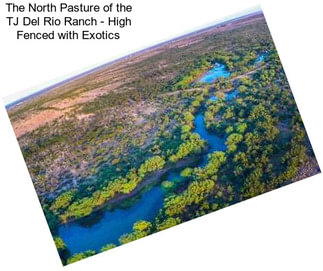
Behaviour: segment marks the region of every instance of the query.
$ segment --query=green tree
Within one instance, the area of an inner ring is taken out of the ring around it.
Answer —
[[[56,236],[54,238],[55,245],[58,250],[62,250],[66,249],[66,244],[64,242],[60,237]]]
[[[100,250],[102,252],[112,249],[116,247],[116,245],[112,243],[111,243],[109,244],[108,244],[102,247]]]
[[[133,232],[125,234],[124,234],[119,238],[119,242],[122,244],[128,243],[135,240],[139,239],[148,235],[152,233],[152,224],[149,222],[148,221],[140,220],[133,225]]]
[[[96,252],[92,250],[90,250],[80,253],[75,254],[69,258],[67,260],[67,264],[70,264],[86,258],[92,256],[96,254]]]

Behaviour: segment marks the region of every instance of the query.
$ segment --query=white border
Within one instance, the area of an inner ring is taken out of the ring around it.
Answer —
[[[1,129],[0,152],[0,192],[1,220],[0,226],[1,270],[182,270],[319,270],[323,270],[322,255],[323,233],[322,209],[323,203],[322,193],[323,189],[322,174],[241,203],[107,252],[95,256],[63,268],[59,259],[27,170],[4,107],[0,107],[0,125]],[[5,96],[25,88],[60,76],[105,59],[112,58],[116,51],[122,54],[130,50],[176,34],[255,5],[257,1],[233,0],[221,1],[217,0],[183,1],[161,1],[137,0],[132,2],[138,9],[136,13],[137,25],[119,44],[93,43],[70,43],[62,45],[57,43],[19,43],[12,39],[11,34],[5,26],[1,36],[1,95]],[[318,160],[323,162],[322,137],[322,68],[321,1],[309,0],[305,2],[268,0],[260,2],[264,12]],[[1,26],[5,25],[3,7],[1,6]],[[173,5],[176,10],[170,11],[166,10],[166,5]],[[104,57],[98,53],[109,51]],[[151,27],[146,25],[149,18]],[[162,23],[166,17],[167,22]]]

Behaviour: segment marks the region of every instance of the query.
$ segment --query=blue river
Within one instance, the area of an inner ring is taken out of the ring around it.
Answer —
[[[219,77],[225,78],[229,77],[231,74],[227,69],[225,65],[224,64],[216,63],[215,63],[214,67],[210,70],[204,75],[200,78],[199,82],[204,83],[210,83],[208,84],[215,82],[216,79],[221,78]]]
[[[111,210],[107,208],[102,210],[100,215],[98,221],[91,225],[82,223],[75,221],[60,225],[58,229],[58,234],[64,241],[71,254],[82,252],[90,249],[99,252],[102,247],[110,242],[119,245],[118,239],[121,235],[132,231],[132,227],[135,222],[139,220],[143,220],[152,221],[159,209],[163,208],[163,202],[165,195],[160,183],[143,192],[139,195],[137,200],[129,207],[125,208],[118,207]],[[194,121],[195,125],[194,132],[199,134],[202,139],[206,140],[209,146],[208,152],[204,154],[196,166],[204,167],[207,162],[207,158],[208,154],[217,150],[222,151],[226,149],[225,138],[221,138],[212,133],[208,132],[204,124],[204,113],[198,113],[195,117]],[[201,78],[199,82],[212,83],[219,77],[229,77],[230,73],[223,64],[216,63],[214,67]],[[162,179],[166,179],[170,181],[182,179],[180,175],[181,169],[175,169],[169,171]],[[238,94],[238,90],[234,90],[226,94],[226,100],[234,99]],[[218,97],[212,96],[209,101],[215,101]]]
[[[144,220],[151,221],[162,207],[165,194],[160,184],[153,187],[147,191],[141,194],[137,202],[130,207],[125,209],[121,208],[116,208],[112,210],[105,209],[102,216],[98,222],[91,226],[89,225],[82,225],[79,221],[75,221],[60,225],[58,231],[59,235],[64,241],[72,254],[82,252],[91,249],[91,250],[100,251],[101,247],[109,243],[119,244],[118,240],[121,235],[132,231],[132,227],[135,222],[139,220]],[[204,116],[202,112],[196,115],[194,122],[195,126],[194,132],[199,134],[201,138],[205,139],[208,143],[209,147],[208,153],[202,156],[202,158],[196,166],[203,167],[207,162],[207,154],[217,150],[226,150],[225,140],[207,131],[204,124]],[[182,169],[175,169],[170,171],[162,178],[171,181],[183,179],[180,174]]]

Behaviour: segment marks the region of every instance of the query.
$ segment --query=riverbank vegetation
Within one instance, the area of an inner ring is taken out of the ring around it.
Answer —
[[[271,46],[268,50],[268,57],[264,68],[258,70],[247,79],[241,78],[236,81],[236,86],[240,91],[238,97],[232,100],[221,99],[205,102],[205,125],[210,131],[226,137],[227,148],[225,152],[216,151],[208,155],[208,162],[204,167],[188,168],[182,171],[182,176],[190,180],[183,183],[177,190],[169,189],[164,201],[164,205],[156,217],[151,227],[154,232],[167,228],[235,203],[258,195],[292,182],[313,154],[296,105],[290,90],[276,51]],[[142,238],[133,232],[128,234],[133,237]],[[313,169],[312,173],[319,171],[318,167]]]
[[[9,115],[15,129],[21,149],[59,252],[64,264],[69,264],[99,252],[107,250],[241,201],[275,189],[299,179],[316,174],[319,169],[280,61],[263,16],[258,14],[246,19],[183,38],[109,65],[97,71],[40,95],[10,110]],[[154,185],[161,185],[163,193],[162,207],[150,221],[140,218],[133,225],[131,231],[118,236],[118,241],[108,242],[97,250],[88,250],[70,255],[68,246],[59,235],[58,226],[94,216],[97,211],[106,208],[119,208],[126,201],[143,194]],[[199,79],[218,62],[224,65],[229,76],[225,78],[220,77],[210,83],[203,83]],[[198,132],[196,122],[198,116],[202,116],[203,126],[208,133],[222,139],[225,148],[216,149],[212,141]],[[180,172],[175,179],[167,178],[167,173],[180,167]],[[188,166],[184,160],[200,161]],[[44,121],[49,112],[54,118]]]

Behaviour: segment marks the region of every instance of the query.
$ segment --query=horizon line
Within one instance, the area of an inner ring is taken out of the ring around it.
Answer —
[[[24,90],[2,97],[5,107],[7,110],[14,106],[19,104],[37,95],[51,90],[55,88],[78,79],[84,76],[95,72],[105,67],[114,63],[130,57],[141,53],[147,50],[155,48],[177,40],[194,34],[200,32],[205,31],[220,24],[255,14],[263,12],[259,4],[244,10],[221,18],[217,20],[195,28],[196,29],[191,29],[172,37],[166,38],[160,41],[144,47],[134,50],[112,59],[103,61],[101,63],[97,63],[68,74],[64,76],[50,80],[48,82],[39,84],[38,86],[28,88]]]

